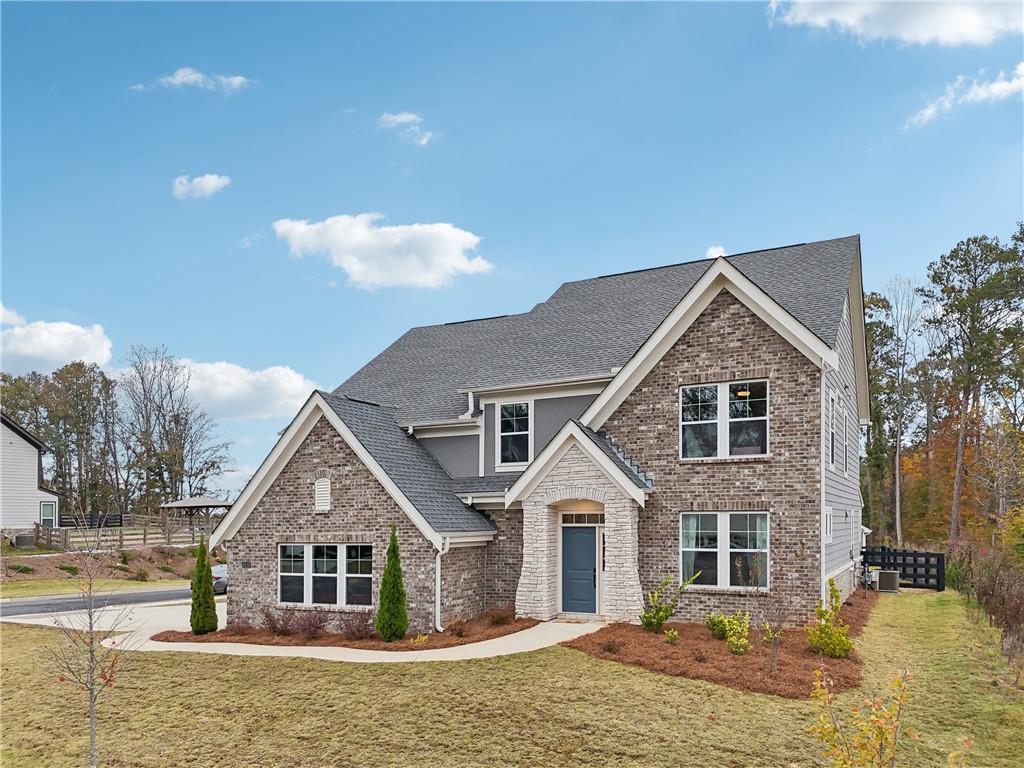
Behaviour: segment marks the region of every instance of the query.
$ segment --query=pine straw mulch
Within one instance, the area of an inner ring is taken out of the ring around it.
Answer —
[[[758,629],[752,627],[750,635],[751,651],[743,656],[731,655],[724,641],[715,639],[705,625],[688,623],[666,624],[680,633],[676,645],[667,644],[663,634],[650,633],[637,625],[620,623],[561,644],[599,658],[639,666],[651,671],[710,682],[741,690],[772,694],[791,699],[809,698],[816,668],[823,668],[837,691],[857,687],[861,680],[861,662],[855,650],[847,659],[832,659],[813,652],[808,648],[805,630],[801,627],[785,630],[775,673],[768,675],[768,650],[761,646]],[[878,598],[878,593],[860,590],[851,597],[841,610],[841,617],[849,625],[851,638],[859,634]]]
[[[371,650],[400,651],[419,651],[457,646],[496,638],[527,629],[539,623],[536,619],[516,618],[504,611],[490,611],[471,619],[451,623],[444,633],[432,632],[422,635],[427,640],[415,643],[416,634],[410,634],[403,640],[388,642],[376,637],[353,639],[344,634],[329,632],[310,635],[297,632],[289,635],[274,634],[267,630],[246,625],[229,625],[215,632],[196,636],[187,631],[169,630],[152,635],[152,640],[163,642],[220,642],[283,646],[344,647]]]

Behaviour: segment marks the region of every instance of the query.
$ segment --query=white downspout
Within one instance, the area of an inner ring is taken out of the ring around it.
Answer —
[[[435,558],[435,592],[434,621],[435,629],[439,632],[443,632],[444,628],[441,622],[442,598],[441,559],[444,554],[447,554],[450,548],[450,540],[447,536],[442,538],[442,546],[436,551]]]
[[[459,420],[466,420],[472,418],[475,408],[474,396],[472,391],[467,392],[468,402],[468,408],[467,412],[458,416]]]

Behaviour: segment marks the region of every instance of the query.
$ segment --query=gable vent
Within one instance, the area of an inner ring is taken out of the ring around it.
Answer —
[[[330,508],[330,478],[322,477],[315,480],[314,486],[315,508],[316,511],[328,511]]]

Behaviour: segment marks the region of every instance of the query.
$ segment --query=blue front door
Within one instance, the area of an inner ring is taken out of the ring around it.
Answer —
[[[596,613],[597,608],[596,601],[596,527],[562,527],[562,611],[569,613]]]

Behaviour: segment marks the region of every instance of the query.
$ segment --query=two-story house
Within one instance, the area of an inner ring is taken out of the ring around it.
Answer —
[[[854,236],[564,283],[548,300],[525,313],[411,329],[333,392],[313,392],[211,538],[229,549],[233,569],[228,619],[258,624],[265,609],[316,607],[337,611],[368,610],[376,603],[389,529],[398,526],[411,626],[418,631],[494,607],[513,606],[518,614],[547,620],[566,613],[635,621],[647,591],[667,575],[678,582],[700,573],[679,604],[679,618],[702,621],[708,611],[751,608],[756,589],[788,598],[798,622],[811,615],[831,576],[846,594],[854,589],[860,535],[859,428],[869,417],[859,237]]]
[[[46,527],[59,527],[59,496],[43,486],[42,455],[49,450],[41,440],[5,414],[1,414],[0,427],[0,530],[6,535],[33,529],[36,524]]]

